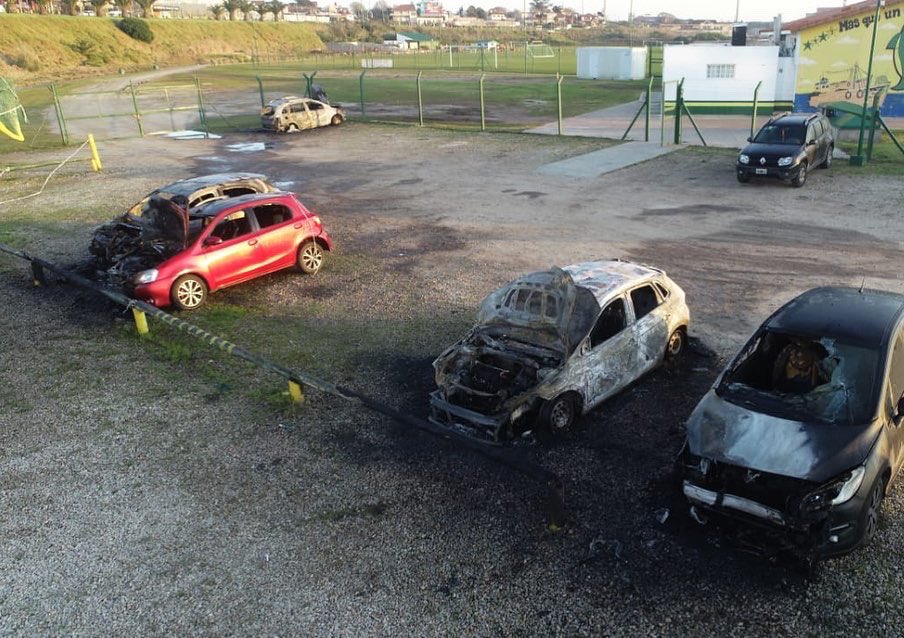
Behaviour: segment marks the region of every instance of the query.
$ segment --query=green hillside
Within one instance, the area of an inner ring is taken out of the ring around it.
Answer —
[[[169,66],[246,59],[253,55],[275,57],[293,57],[312,50],[321,49],[324,45],[312,25],[292,23],[149,19],[149,24],[154,35],[153,43],[147,44],[133,39],[116,28],[114,19],[93,17],[49,16],[18,14],[0,14],[0,76],[12,79],[20,86],[47,79],[65,79],[116,72],[120,69],[133,70],[154,66]]]

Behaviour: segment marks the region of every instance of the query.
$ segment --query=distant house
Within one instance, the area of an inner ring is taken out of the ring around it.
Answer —
[[[503,21],[507,19],[507,9],[500,7],[496,7],[491,9],[487,12],[488,19],[492,21]]]
[[[494,50],[499,47],[499,43],[494,40],[480,40],[475,43],[476,49]]]
[[[391,20],[394,22],[409,24],[413,24],[416,22],[418,14],[414,4],[395,5],[391,9]]]
[[[395,46],[399,48],[412,50],[417,49],[427,49],[432,50],[438,48],[438,42],[428,35],[415,32],[400,32],[384,36],[383,41],[384,44]]]

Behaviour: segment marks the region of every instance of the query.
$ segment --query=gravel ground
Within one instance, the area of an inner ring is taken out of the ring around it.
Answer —
[[[803,190],[770,183],[736,184],[729,152],[686,150],[589,181],[537,174],[540,165],[600,147],[599,141],[470,134],[353,124],[294,136],[241,135],[214,141],[133,140],[101,145],[104,175],[67,170],[41,196],[0,208],[0,240],[61,264],[83,259],[92,228],[155,186],[184,176],[238,169],[264,171],[322,215],[340,250],[316,278],[286,272],[214,294],[210,307],[186,318],[283,364],[338,381],[417,415],[425,414],[433,357],[469,326],[481,297],[514,274],[592,258],[623,256],[663,266],[688,293],[694,346],[683,363],[653,373],[582,419],[575,433],[549,448],[526,448],[526,456],[559,474],[566,487],[569,524],[558,533],[548,530],[542,489],[512,472],[330,396],[311,391],[303,409],[287,410],[280,380],[152,324],[152,338],[138,339],[128,317],[84,292],[61,285],[33,289],[24,263],[0,254],[0,508],[0,635],[458,635],[491,636],[546,635],[895,635],[904,621],[901,605],[904,512],[899,488],[886,499],[882,529],[872,547],[826,563],[812,576],[738,552],[719,536],[690,522],[668,473],[683,436],[682,423],[732,352],[768,313],[793,295],[821,283],[858,284],[904,292],[894,264],[901,263],[904,187],[899,177],[866,177],[844,168],[816,172]],[[24,193],[43,177],[2,182],[4,195]],[[230,150],[241,143],[263,144],[256,152]]]

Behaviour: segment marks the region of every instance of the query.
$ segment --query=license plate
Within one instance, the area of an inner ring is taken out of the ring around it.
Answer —
[[[756,168],[754,172],[758,175],[766,175],[769,171],[765,168]]]

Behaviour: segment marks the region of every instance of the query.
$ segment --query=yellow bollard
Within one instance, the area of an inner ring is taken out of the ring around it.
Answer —
[[[91,164],[94,171],[98,172],[102,170],[102,166],[93,135],[94,134],[88,134],[88,142],[92,155]]]
[[[293,381],[289,381],[289,393],[293,403],[298,404],[303,404],[305,400],[303,389],[301,385]]]
[[[148,333],[149,329],[146,314],[142,311],[135,307],[131,308],[139,335],[144,335]]]

